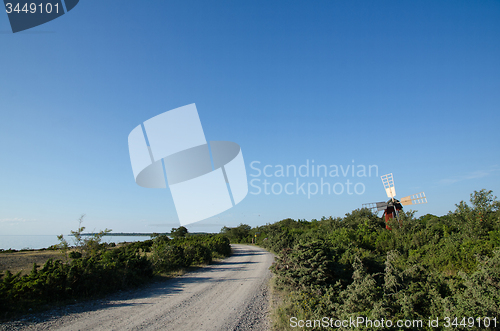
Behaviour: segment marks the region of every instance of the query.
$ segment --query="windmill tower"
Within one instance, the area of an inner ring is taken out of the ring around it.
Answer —
[[[380,202],[368,203],[362,204],[363,208],[366,208],[379,211],[384,211],[384,216],[386,224],[386,229],[391,230],[391,229],[388,225],[389,220],[395,217],[399,221],[401,226],[399,218],[399,211],[403,209],[402,205],[403,206],[410,205],[414,205],[418,204],[427,203],[427,199],[424,192],[421,192],[401,198],[401,201],[395,198],[396,194],[394,181],[392,173],[381,176],[382,181],[388,198],[391,198],[386,202]]]

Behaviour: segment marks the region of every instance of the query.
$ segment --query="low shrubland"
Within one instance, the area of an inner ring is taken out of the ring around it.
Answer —
[[[159,235],[147,241],[126,244],[115,247],[111,244],[101,243],[102,236],[108,231],[106,230],[87,238],[82,237],[81,217],[79,229],[71,232],[74,236],[74,246],[70,245],[62,235],[58,246],[62,253],[61,259],[48,259],[42,267],[34,264],[30,273],[22,275],[20,271],[13,275],[9,270],[0,275],[0,318],[5,318],[32,310],[46,307],[51,304],[98,297],[119,290],[138,286],[152,279],[154,275],[165,276],[170,272],[194,266],[210,263],[213,258],[221,258],[231,254],[229,239],[221,235],[187,235],[187,232],[182,236],[171,239],[164,235]]]
[[[437,330],[469,328],[471,319],[475,322],[474,327],[479,330],[477,318],[496,318],[497,329],[500,325],[500,204],[490,191],[482,190],[473,193],[469,204],[462,201],[456,206],[456,210],[444,216],[426,215],[416,219],[412,211],[400,213],[401,225],[395,221],[391,226],[391,231],[385,229],[385,223],[368,209],[358,209],[341,218],[324,218],[310,221],[286,219],[276,223],[254,228],[243,224],[236,228],[226,228],[222,231],[236,242],[249,242],[254,238],[258,244],[276,254],[276,260],[271,268],[274,274],[273,287],[275,293],[282,301],[273,312],[275,330],[293,330],[289,319],[318,321],[325,317],[335,320],[347,320],[360,317],[373,320],[422,320],[424,324],[420,329]],[[398,328],[367,327],[355,329],[374,330],[398,330]],[[439,327],[428,327],[428,320],[439,318]],[[451,318],[451,323],[458,318],[449,328],[445,328],[446,317]],[[306,329],[324,329],[318,325]]]

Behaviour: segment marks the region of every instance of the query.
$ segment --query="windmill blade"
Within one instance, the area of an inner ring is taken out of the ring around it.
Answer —
[[[400,203],[403,205],[411,205],[427,203],[427,199],[424,192],[421,192],[408,196],[402,198]]]
[[[381,176],[381,177],[386,193],[389,198],[394,198],[396,194],[394,182],[392,173]]]
[[[372,203],[368,203],[362,204],[362,208],[365,208],[372,209],[373,212],[375,208],[378,211],[385,210],[387,207],[387,202],[374,202]]]

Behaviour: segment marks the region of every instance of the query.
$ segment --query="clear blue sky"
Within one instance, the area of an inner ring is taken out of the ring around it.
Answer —
[[[397,198],[424,190],[430,203],[418,206],[418,214],[446,214],[475,190],[490,189],[500,196],[499,122],[500,118],[500,1],[101,1],[83,0],[69,13],[49,23],[12,35],[6,14],[0,14],[0,234],[65,234],[76,228],[79,215],[87,214],[85,225],[90,230],[109,228],[116,232],[165,232],[180,225],[169,190],[145,189],[135,184],[128,154],[127,136],[134,127],[157,114],[191,103],[196,103],[207,140],[232,140],[241,146],[249,179],[266,179],[249,166],[259,160],[261,169],[266,165],[302,165],[308,163],[329,165],[377,165],[379,173],[368,177],[346,176],[323,178],[330,183],[363,183],[364,194],[317,194],[309,198],[303,194],[255,194],[255,187],[241,203],[222,214],[189,226],[188,230],[218,232],[221,227],[245,223],[255,226],[287,218],[318,219],[324,216],[342,216],[366,202],[387,200],[379,176],[392,172],[396,182]],[[283,186],[298,179],[268,177],[267,181]],[[298,178],[300,182],[319,183],[320,178]]]

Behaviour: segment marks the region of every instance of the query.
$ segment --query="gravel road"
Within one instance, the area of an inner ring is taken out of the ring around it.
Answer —
[[[169,280],[150,284],[137,290],[121,292],[110,296],[105,299],[89,301],[56,309],[40,314],[28,316],[24,319],[0,325],[1,330],[175,330],[217,330],[269,330],[267,284],[271,275],[268,269],[273,260],[272,254],[258,247],[243,245],[233,245],[233,255],[222,261]]]

